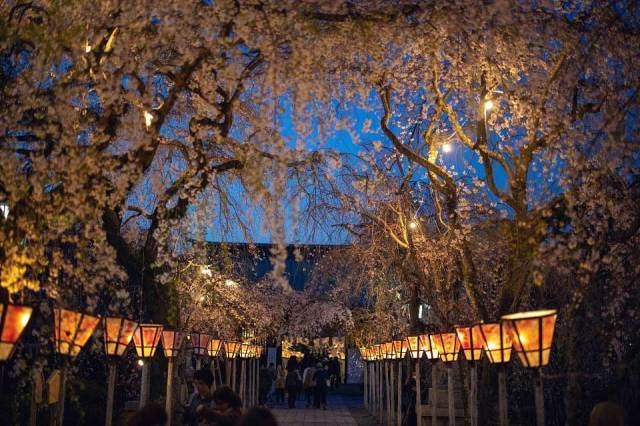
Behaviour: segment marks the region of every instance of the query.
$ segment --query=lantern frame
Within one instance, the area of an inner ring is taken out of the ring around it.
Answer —
[[[419,334],[414,336],[408,336],[406,339],[408,347],[408,351],[412,359],[420,359],[423,353],[422,348],[420,342],[420,338]]]
[[[484,323],[482,322],[477,324],[479,327],[482,338],[482,344],[485,352],[490,363],[497,364],[509,362],[511,358],[512,346],[512,339],[509,331],[502,322],[492,323]],[[496,348],[496,339],[499,343]],[[496,330],[498,335],[496,337]],[[490,348],[490,343],[492,344]]]
[[[247,359],[245,358],[250,358],[251,356],[252,345],[248,343],[241,343],[240,345],[239,356],[242,358]]]
[[[393,341],[389,341],[384,343],[385,349],[385,359],[390,360],[394,359],[396,358],[395,353]]]
[[[139,325],[134,334],[134,343],[138,357],[143,358],[148,358],[153,357],[161,338],[164,327],[163,325],[147,323],[145,324],[139,324]]]
[[[9,304],[0,304],[0,361],[5,361],[12,357],[18,342],[31,318],[34,309],[28,306]]]
[[[407,351],[407,346],[406,339],[401,339],[403,340],[393,340],[393,346],[395,355],[395,359],[404,359],[405,356]]]
[[[456,331],[452,332],[441,332],[430,334],[430,338],[432,343],[438,351],[441,361],[447,363],[456,361],[458,358],[460,350],[460,342],[458,339]]]
[[[238,354],[240,350],[240,347],[241,343],[236,341],[225,341],[227,340],[223,341],[225,353],[226,358],[231,359],[235,358]]]
[[[212,338],[209,334],[203,333],[190,333],[191,338],[190,338],[192,345],[194,354],[197,356],[204,356],[208,355],[208,351],[209,343]]]
[[[167,358],[173,358],[178,356],[184,342],[185,338],[185,333],[180,331],[174,330],[163,329],[161,335],[161,340],[164,353]]]
[[[139,324],[135,321],[122,317],[103,317],[104,339],[105,354],[110,357],[118,357],[123,355],[131,342]]]
[[[54,335],[55,349],[57,353],[73,357],[77,356],[88,341],[92,335],[95,329],[100,322],[100,318],[83,312],[79,312],[61,308],[54,308]]]
[[[222,349],[223,345],[223,341],[220,339],[211,338],[209,342],[208,349],[208,353],[211,358],[217,357]]]
[[[523,366],[527,368],[538,368],[548,364],[550,357],[557,317],[557,311],[553,309],[523,312],[505,315],[501,317],[502,322],[506,325],[511,335],[514,350]],[[531,341],[532,334],[536,334],[537,339],[534,337]],[[548,342],[545,342],[545,336],[548,336]],[[535,345],[530,344],[533,341]]]
[[[457,325],[453,326],[462,350],[467,361],[478,361],[482,358],[483,346],[483,336],[482,336],[479,328],[479,324],[472,325],[466,326]]]
[[[425,354],[427,359],[433,361],[431,362],[436,362],[440,357],[438,350],[434,347],[432,339],[430,334],[423,334],[418,336],[419,338],[420,350]]]

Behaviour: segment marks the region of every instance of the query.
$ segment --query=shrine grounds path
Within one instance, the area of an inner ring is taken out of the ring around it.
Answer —
[[[351,395],[340,393],[334,393],[330,392],[328,397],[326,410],[310,408],[305,408],[305,402],[300,398],[296,403],[296,408],[291,409],[281,406],[274,407],[273,412],[277,419],[280,426],[308,425],[321,426],[372,426],[377,424],[373,418],[363,409],[362,395]]]

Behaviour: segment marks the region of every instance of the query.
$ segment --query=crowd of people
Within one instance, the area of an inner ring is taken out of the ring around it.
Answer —
[[[260,385],[259,396],[261,405],[272,407],[285,405],[285,394],[286,396],[286,408],[296,408],[296,402],[303,402],[307,408],[327,409],[327,391],[340,383],[340,364],[337,358],[332,358],[322,362],[311,356],[305,356],[301,361],[292,356],[288,361],[286,367],[279,365],[276,369],[273,363],[267,367],[263,367],[260,371]]]
[[[250,409],[244,414],[242,410],[242,400],[229,386],[221,386],[212,391],[214,377],[211,370],[205,368],[196,371],[193,376],[193,385],[194,391],[187,404],[183,409],[182,424],[189,426],[211,425],[216,426],[277,426],[277,421],[269,409],[279,405],[284,407],[286,395],[286,407],[295,409],[297,401],[303,400],[308,408],[312,407],[325,410],[327,406],[327,393],[329,388],[337,386],[340,382],[340,364],[336,358],[321,362],[310,356],[299,361],[295,356],[289,359],[285,369],[281,366],[275,367],[273,363],[260,369],[259,406]],[[167,415],[163,407],[157,403],[151,402],[130,417],[126,424],[130,426],[145,426],[166,425]]]

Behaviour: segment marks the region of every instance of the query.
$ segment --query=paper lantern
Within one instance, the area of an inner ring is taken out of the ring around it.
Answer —
[[[166,357],[171,358],[178,356],[183,343],[185,334],[179,331],[171,330],[163,330],[161,336],[163,349]]]
[[[425,353],[427,359],[436,362],[439,358],[439,353],[436,347],[435,347],[429,334],[419,335],[419,338],[421,351]]]
[[[191,340],[193,347],[194,354],[198,356],[207,356],[208,352],[209,343],[211,339],[211,336],[207,334],[197,333],[190,333]]]
[[[455,332],[450,332],[448,333],[435,333],[430,335],[432,345],[438,352],[440,356],[440,360],[444,362],[451,362],[457,360],[460,347],[460,343]]]
[[[410,356],[414,359],[418,359],[421,358],[422,354],[422,350],[420,344],[420,340],[419,336],[408,336],[406,340],[407,342]]]
[[[134,342],[138,356],[141,358],[153,357],[155,353],[157,346],[160,341],[163,329],[163,325],[153,324],[140,324],[134,334]]]
[[[405,356],[407,352],[407,344],[406,339],[402,339],[404,340],[394,340],[393,343],[393,347],[395,354],[395,358],[398,359],[404,359]]]
[[[54,308],[54,328],[56,351],[61,354],[72,356],[77,356],[89,339],[100,321],[100,318],[86,314],[65,309]]]
[[[506,315],[501,318],[509,331],[513,342],[513,347],[517,354],[523,366],[530,368],[537,368],[548,364],[550,355],[557,315],[556,310],[540,310]]]
[[[234,358],[237,356],[240,349],[240,345],[242,345],[238,342],[232,341],[224,341],[225,356],[230,359]],[[285,357],[284,352],[284,348],[283,351],[283,357]]]
[[[239,352],[239,356],[242,358],[250,358],[251,356],[251,351],[252,347],[250,344],[246,343],[241,343]]]
[[[463,350],[465,357],[468,361],[477,361],[481,359],[482,353],[482,337],[479,325],[472,326],[455,326],[455,329],[460,345]]]
[[[393,343],[394,342],[390,341],[384,343],[384,349],[385,359],[389,359],[388,360],[396,358]]]
[[[501,323],[480,323],[478,325],[480,332],[483,346],[488,358],[491,363],[505,363],[510,361],[511,357],[512,340],[510,334],[505,326]]]
[[[115,317],[105,317],[103,322],[104,328],[105,351],[108,356],[122,356],[133,337],[133,335],[138,326],[137,322],[129,320],[125,318]]]
[[[29,321],[33,311],[31,307],[8,304],[0,304],[0,361],[8,360],[12,355],[15,349],[16,345]]]
[[[222,340],[218,339],[214,339],[212,338],[209,343],[208,352],[209,356],[213,358],[218,356],[222,347]]]

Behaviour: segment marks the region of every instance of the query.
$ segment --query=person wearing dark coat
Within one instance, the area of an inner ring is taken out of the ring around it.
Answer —
[[[327,405],[326,401],[327,391],[327,386],[328,374],[327,370],[323,367],[322,363],[318,363],[316,370],[313,376],[313,379],[315,383],[314,392],[314,408],[321,408],[325,410]]]

